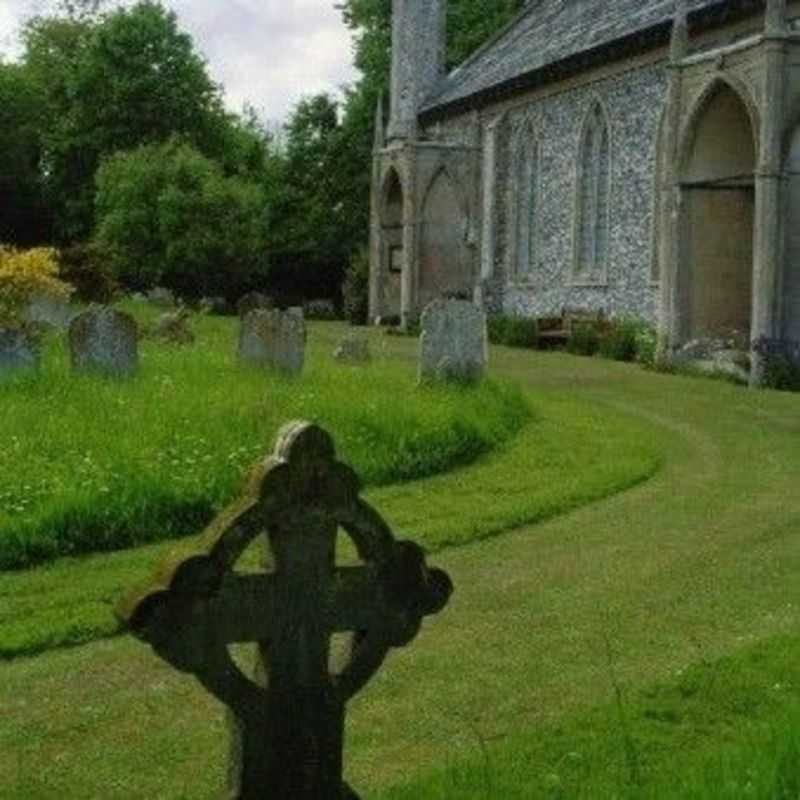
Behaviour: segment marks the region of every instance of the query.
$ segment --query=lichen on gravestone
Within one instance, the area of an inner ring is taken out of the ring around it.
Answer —
[[[302,372],[305,356],[306,329],[301,310],[290,309],[286,311],[259,309],[248,313],[241,322],[238,343],[238,357],[243,363],[279,370],[289,374],[298,374]]]
[[[93,307],[79,315],[71,322],[68,334],[70,357],[73,372],[93,372],[116,378],[132,377],[137,373],[139,361],[138,345],[139,333],[137,323],[130,315],[110,307]]]
[[[363,364],[369,362],[371,358],[369,346],[369,341],[365,334],[357,333],[348,333],[340,342],[334,352],[334,359],[339,362],[353,364]]]
[[[343,753],[346,704],[379,669],[391,648],[408,645],[416,636],[426,615],[437,613],[446,605],[453,588],[448,576],[440,570],[427,568],[422,550],[412,542],[397,541],[379,513],[361,498],[359,480],[349,467],[336,460],[333,442],[326,432],[310,423],[294,422],[280,432],[273,454],[253,471],[246,492],[207,529],[202,546],[160,569],[156,582],[124,601],[117,612],[130,629],[176,669],[192,674],[230,710],[231,738],[228,797],[240,800],[357,800],[357,795],[343,780]],[[238,572],[235,565],[252,542],[260,541],[265,549],[265,562],[275,564],[272,572]],[[252,676],[243,674],[231,656],[230,645],[257,642],[257,664]],[[352,539],[362,563],[358,566],[336,566],[336,542],[340,529]],[[331,638],[344,632],[354,633],[347,662],[334,671],[330,666]]]
[[[485,313],[470,301],[438,299],[430,303],[423,312],[421,318],[421,332],[419,344],[419,381],[436,380],[467,382],[477,382],[483,378],[488,364],[488,339]]]
[[[176,310],[164,313],[159,317],[153,330],[152,337],[170,344],[183,345],[189,345],[195,343],[195,336],[190,326],[190,313],[186,308],[182,307]]]

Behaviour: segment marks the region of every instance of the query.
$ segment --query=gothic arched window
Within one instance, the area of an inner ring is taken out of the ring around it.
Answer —
[[[525,278],[534,270],[538,259],[539,197],[540,159],[539,142],[527,127],[518,137],[514,154],[514,168],[511,192],[511,207],[513,222],[513,271],[518,278]]]
[[[605,115],[599,103],[595,103],[588,116],[581,139],[578,168],[576,242],[575,253],[575,275],[578,280],[601,282],[606,279],[609,245],[609,201],[611,168],[610,159],[610,140],[608,126]]]

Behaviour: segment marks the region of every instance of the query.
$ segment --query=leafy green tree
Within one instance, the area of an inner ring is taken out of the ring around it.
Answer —
[[[95,244],[106,255],[120,281],[133,289],[162,284],[189,298],[207,295],[223,295],[233,299],[263,279],[266,269],[266,247],[265,200],[262,188],[256,183],[237,176],[226,176],[218,164],[204,156],[188,143],[174,139],[165,144],[141,146],[131,151],[118,153],[104,161],[97,173],[97,225]]]
[[[338,292],[350,254],[352,221],[346,217],[346,184],[345,169],[352,163],[351,154],[346,151],[338,116],[338,105],[328,94],[322,94],[299,101],[287,125],[285,152],[273,154],[267,177],[269,204],[269,248],[274,267],[273,279],[279,285],[272,287],[276,292],[294,297],[330,297]]]
[[[80,59],[93,30],[92,23],[62,17],[36,18],[29,21],[23,35],[25,50],[23,64],[39,98],[39,109],[37,134],[41,147],[40,171],[44,194],[54,219],[55,235],[62,242],[77,238],[86,233],[90,223],[91,181],[99,155],[91,146],[86,135],[78,135],[79,123],[73,111],[72,96]]]
[[[467,57],[501,29],[520,11],[527,0],[450,0],[448,7],[448,40],[447,63],[452,68],[463,62]]]
[[[259,147],[245,125],[239,125],[238,119],[224,112],[219,88],[211,81],[203,58],[196,52],[190,36],[179,29],[176,15],[154,0],[142,0],[130,8],[119,8],[103,15],[97,11],[103,5],[91,0],[68,4],[65,15],[32,19],[25,32],[25,62],[45,101],[42,131],[44,172],[51,200],[57,214],[57,234],[62,241],[86,238],[92,229],[93,177],[102,157],[145,144],[162,142],[178,134],[208,156],[219,159],[229,172],[242,173],[242,164],[234,161],[239,153],[247,164]]]
[[[0,242],[24,245],[46,242],[50,235],[49,220],[43,202],[39,169],[41,146],[39,135],[40,98],[26,70],[18,64],[0,64]]]

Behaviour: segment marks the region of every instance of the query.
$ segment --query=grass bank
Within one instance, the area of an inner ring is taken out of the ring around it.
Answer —
[[[238,365],[234,356],[235,322],[203,317],[196,324],[197,343],[188,349],[147,341],[142,345],[142,368],[135,380],[120,382],[70,374],[62,339],[49,340],[41,373],[0,384],[0,569],[21,569],[67,555],[111,551],[184,535],[202,527],[236,493],[246,470],[267,451],[280,425],[297,417],[318,422],[335,435],[342,457],[355,467],[367,485],[376,486],[423,477],[466,464],[509,441],[531,417],[521,393],[508,383],[489,381],[474,389],[440,386],[417,387],[412,367],[379,358],[361,369],[334,364],[329,340],[311,334],[306,372],[296,380]]]
[[[366,799],[422,782],[446,766],[474,762],[483,742],[497,770],[514,772],[545,797],[569,797],[560,790],[574,787],[588,797],[607,797],[606,787],[625,786],[631,773],[628,753],[637,752],[647,784],[668,793],[680,776],[771,748],[770,729],[782,740],[782,709],[791,707],[798,680],[800,520],[800,417],[797,396],[751,392],[716,382],[653,374],[613,362],[494,349],[493,370],[520,383],[534,400],[535,419],[545,418],[562,403],[567,420],[577,408],[598,421],[550,450],[574,472],[596,443],[626,438],[609,420],[621,420],[636,447],[654,450],[661,468],[648,482],[528,526],[439,551],[431,561],[451,573],[456,589],[448,609],[427,624],[411,647],[395,652],[349,709],[345,763],[348,779]],[[223,711],[192,678],[172,670],[131,637],[119,637],[0,663],[0,772],[9,798],[149,798],[210,800],[223,792],[227,743]],[[138,579],[148,573],[161,545],[136,551],[64,561],[11,577],[0,597],[0,607],[17,603],[10,625],[47,608],[49,591],[77,599],[81,582],[95,574]],[[544,481],[524,483],[526,462],[517,460],[480,494],[480,468],[514,451],[512,444],[447,477],[475,491],[474,503],[436,523],[457,532],[479,508],[506,500],[498,485],[519,484],[521,498]],[[422,529],[441,497],[421,487],[390,509],[380,498],[398,487],[372,489],[368,495],[392,521],[405,514],[409,534]],[[389,344],[388,357],[411,366],[414,343],[398,340]],[[584,754],[592,766],[584,781],[578,768],[557,761],[570,753]],[[529,453],[543,446],[535,424],[525,427]],[[630,736],[620,735],[620,695]],[[523,755],[503,762],[504,744]],[[86,596],[99,608],[96,583]],[[131,559],[127,577],[116,559]],[[574,441],[586,441],[570,463]],[[602,473],[595,463],[583,476]]]
[[[605,664],[605,677],[615,690],[614,700],[549,725],[524,730],[500,742],[476,742],[469,756],[377,794],[377,800],[585,800],[596,798],[616,798],[623,800],[792,800],[800,795],[800,637],[778,636],[717,660],[700,662],[676,673],[668,683],[658,683],[629,693],[624,691],[614,673],[613,658]]]
[[[627,414],[597,409],[572,399],[527,396],[525,400],[532,416],[514,438],[469,466],[429,478],[369,489],[366,495],[402,537],[412,537],[431,552],[497,535],[520,524],[544,520],[644,481],[660,467],[664,442],[652,437],[647,428]],[[116,553],[58,560],[35,569],[0,574],[0,659],[34,654],[51,648],[79,644],[113,635],[120,629],[111,609],[123,590],[145,578],[173,544],[166,542]]]

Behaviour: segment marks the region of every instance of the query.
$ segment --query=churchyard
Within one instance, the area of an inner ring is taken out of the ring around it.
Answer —
[[[195,342],[182,346],[144,337],[135,374],[123,379],[73,371],[63,336],[48,336],[38,371],[2,383],[0,478],[0,768],[5,796],[16,798],[213,798],[223,792],[228,744],[223,707],[193,680],[160,661],[145,644],[124,633],[114,610],[128,589],[143,585],[180,536],[181,553],[197,546],[196,532],[238,495],[248,468],[271,451],[276,431],[289,419],[311,419],[333,433],[340,458],[354,467],[365,485],[364,496],[400,538],[414,539],[453,580],[454,595],[407,649],[396,650],[348,707],[344,764],[345,779],[365,798],[795,797],[800,779],[800,638],[797,634],[800,501],[796,489],[800,463],[796,395],[748,390],[717,381],[643,371],[634,365],[553,353],[491,348],[487,381],[477,384],[418,382],[417,340],[365,332],[369,360],[333,358],[352,334],[342,323],[310,323],[300,375],[238,363],[239,321],[202,315],[191,319]],[[160,311],[130,302],[123,309],[152,331]]]

